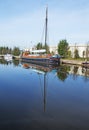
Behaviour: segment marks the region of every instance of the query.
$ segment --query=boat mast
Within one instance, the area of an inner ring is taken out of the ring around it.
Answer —
[[[46,73],[45,71],[44,78],[44,113],[46,110],[46,84],[47,86],[46,81]]]
[[[45,26],[45,47],[47,53],[47,30],[48,18],[48,7],[46,7],[46,13]]]
[[[45,26],[45,44],[46,54],[47,52],[47,30],[48,18],[48,7],[46,7],[46,13]],[[47,86],[46,81],[46,72],[44,75],[44,113],[46,110],[46,84]]]

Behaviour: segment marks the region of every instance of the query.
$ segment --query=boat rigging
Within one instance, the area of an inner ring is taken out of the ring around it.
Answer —
[[[31,51],[29,55],[29,52],[24,52],[21,57],[21,60],[25,62],[35,63],[36,64],[40,64],[45,65],[43,64],[47,64],[51,65],[49,64],[59,65],[60,63],[60,59],[61,57],[57,54],[52,56],[51,54],[48,54],[47,49],[47,35],[48,21],[48,8],[47,6],[46,11],[45,26],[45,51],[44,49],[40,50],[32,50],[32,53]]]

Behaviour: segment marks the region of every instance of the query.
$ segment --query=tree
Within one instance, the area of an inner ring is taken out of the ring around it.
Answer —
[[[43,48],[42,43],[39,42],[36,46],[37,50],[42,49]]]
[[[70,59],[72,56],[71,55],[71,51],[68,51],[67,55]]]
[[[50,53],[49,48],[49,46],[47,45],[45,46],[44,44],[43,49],[46,49],[46,53],[50,54],[48,53]]]
[[[82,56],[83,54],[83,59],[85,56],[85,51],[83,51]]]
[[[61,40],[58,44],[58,52],[61,56],[66,57],[67,57],[69,46],[68,48],[68,44],[67,40]]]
[[[39,42],[36,46],[37,50],[42,49],[46,49],[46,53],[49,53],[49,46],[48,45],[44,46],[46,45],[41,45],[43,44]]]
[[[68,66],[60,66],[60,70],[57,72],[57,76],[60,80],[65,81],[65,80],[68,76],[68,71],[69,73],[70,67]]]
[[[12,53],[12,49],[7,47],[0,47],[0,54],[3,55],[8,53],[11,54]]]
[[[74,53],[74,57],[75,59],[79,58],[79,54],[78,49],[75,49]]]
[[[87,43],[86,52],[86,57],[88,61],[89,59],[89,43]]]
[[[14,47],[13,51],[12,52],[13,55],[15,56],[19,56],[20,54],[20,49],[18,47]]]
[[[3,47],[0,47],[0,54],[2,54]]]

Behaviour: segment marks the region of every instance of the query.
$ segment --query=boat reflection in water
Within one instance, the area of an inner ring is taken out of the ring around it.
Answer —
[[[37,71],[42,71],[46,72],[50,71],[55,68],[56,69],[60,67],[57,65],[47,65],[33,64],[25,62],[21,62],[21,63],[23,67],[24,68],[29,69],[27,68],[36,69],[36,71],[39,70]]]
[[[9,65],[9,64],[13,64],[15,66],[19,66],[20,65],[24,68],[29,69],[33,69],[35,71],[40,71],[38,72],[44,71],[45,72],[49,72],[53,70],[55,70],[57,73],[58,78],[63,81],[69,76],[67,75],[72,75],[74,78],[74,76],[77,77],[79,75],[87,77],[89,77],[89,68],[84,67],[80,66],[70,65],[47,65],[33,64],[26,62],[21,62],[18,60],[13,59],[12,61],[7,61],[3,59],[0,59],[0,64]]]
[[[43,96],[44,94],[43,98],[44,110],[45,113],[46,109],[46,95],[47,83],[48,79],[47,81],[48,77],[46,76],[48,76],[48,72],[55,70],[56,71],[54,71],[57,76],[56,72],[57,74],[57,68],[58,70],[59,66],[49,65],[43,65],[45,66],[41,65],[37,64],[39,65],[35,64],[34,64],[23,62],[21,62],[21,63],[23,67],[23,68],[32,70],[34,72],[38,74],[38,76],[43,75],[43,85],[42,85],[44,90],[43,91]],[[39,79],[40,79],[40,78],[39,77]],[[40,82],[41,82],[41,81],[40,80]]]
[[[48,74],[49,72],[53,73],[53,75],[57,77],[57,78],[63,82],[64,82],[70,75],[72,79],[75,80],[77,79],[79,75],[84,77],[85,80],[89,81],[89,69],[83,68],[80,66],[69,66],[65,65],[55,66],[43,66],[34,64],[26,63],[27,62],[23,63],[23,62],[21,63],[23,68],[32,70],[32,71],[36,73],[40,76],[41,75],[42,77],[42,74],[44,78],[43,79],[43,83],[44,89],[43,91],[44,95],[43,99],[44,105],[44,113],[46,110],[46,96],[48,95],[46,95],[48,80]]]
[[[43,66],[34,64],[30,64],[25,62],[24,63],[19,61],[15,61],[10,64],[4,63],[6,62],[1,62],[0,67],[0,84],[1,82],[0,89],[0,105],[1,103],[0,112],[0,126],[1,130],[5,129],[14,130],[34,130],[38,128],[40,130],[55,130],[55,129],[59,130],[74,129],[79,129],[77,128],[84,129],[84,130],[89,129],[89,70],[78,66],[67,66],[62,65],[54,67],[55,66]]]

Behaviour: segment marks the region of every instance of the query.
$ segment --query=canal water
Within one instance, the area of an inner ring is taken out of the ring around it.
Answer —
[[[54,68],[50,67],[44,71],[43,72],[43,68],[38,70],[36,66],[35,67],[31,65],[21,63],[18,61],[14,61],[13,63],[9,62],[9,63],[1,60],[0,63],[0,130],[38,130],[36,129],[43,130],[76,130],[89,130],[89,69],[79,67],[75,66],[61,66]]]

